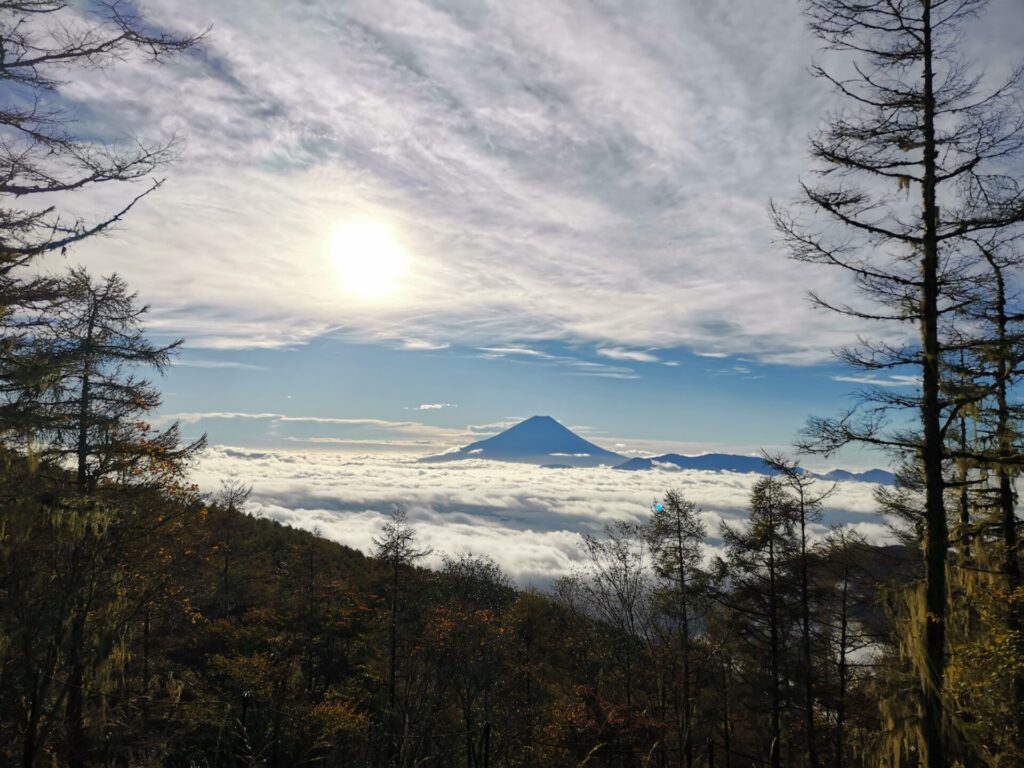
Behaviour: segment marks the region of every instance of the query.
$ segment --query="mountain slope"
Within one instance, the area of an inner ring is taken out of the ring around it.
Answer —
[[[420,461],[433,463],[469,459],[482,459],[562,467],[590,467],[604,465],[617,465],[624,461],[625,457],[602,448],[580,437],[549,416],[534,416],[490,438],[467,445],[453,452],[424,458]]]

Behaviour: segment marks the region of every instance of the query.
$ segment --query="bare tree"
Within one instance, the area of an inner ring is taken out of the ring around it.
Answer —
[[[57,98],[67,72],[110,65],[133,54],[156,61],[194,46],[201,36],[181,37],[153,30],[129,1],[111,0],[92,4],[85,17],[63,0],[0,0],[0,79],[8,83],[6,103],[0,105],[0,194],[6,202],[0,210],[0,274],[6,274],[42,252],[59,249],[102,231],[121,219],[140,198],[159,185],[156,181],[120,209],[91,222],[62,217],[59,210],[49,203],[33,209],[23,209],[14,202],[30,196],[76,191],[109,182],[144,179],[175,155],[175,140],[149,144],[136,141],[120,148],[77,138],[73,133],[74,117]]]
[[[648,584],[643,542],[636,527],[624,522],[605,527],[604,536],[600,538],[584,534],[584,544],[591,566],[589,577],[581,582],[585,604],[591,613],[615,628],[621,637],[623,644],[622,654],[626,703],[627,708],[632,706],[635,671],[636,642],[641,630]]]

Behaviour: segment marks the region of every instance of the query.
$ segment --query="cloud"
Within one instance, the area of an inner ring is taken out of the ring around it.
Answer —
[[[496,357],[515,356],[535,357],[545,359],[553,359],[553,356],[542,351],[525,347],[513,346],[507,346],[505,347],[481,347],[480,350],[490,356]]]
[[[842,275],[796,265],[775,247],[764,207],[771,196],[787,200],[807,166],[806,137],[834,101],[805,71],[816,45],[806,31],[798,0],[607,4],[552,0],[429,3],[418,0],[312,0],[296,5],[266,0],[149,0],[151,22],[182,32],[213,26],[203,49],[157,68],[135,62],[74,78],[61,92],[93,136],[183,136],[189,144],[159,193],[139,206],[113,237],[82,242],[71,255],[99,271],[118,270],[152,305],[151,328],[185,337],[194,348],[269,347],[303,343],[326,332],[423,351],[451,345],[500,348],[549,340],[627,349],[687,347],[711,355],[754,353],[761,359],[789,363],[820,362],[864,327],[853,319],[812,311],[802,297],[809,284],[827,297],[851,290]],[[327,257],[333,229],[354,218],[385,221],[409,255],[409,271],[393,298],[372,302],[347,296]],[[135,190],[101,189],[75,196],[73,215],[114,209]],[[999,53],[1020,49],[1019,25],[1002,24]],[[633,372],[604,370],[590,375],[628,379]]]
[[[478,439],[481,434],[495,434],[508,428],[524,420],[525,417],[513,416],[492,423],[472,425],[467,425],[467,430],[471,433],[475,435],[474,439]]]
[[[433,351],[446,349],[451,346],[447,343],[438,343],[417,339],[406,339],[402,341],[402,348],[407,350],[424,351]]]
[[[410,408],[410,410],[423,411],[439,410],[449,408],[457,408],[457,404],[447,403],[424,403]]]
[[[908,375],[891,375],[887,377],[864,375],[838,375],[831,378],[836,381],[863,384],[867,385],[885,387],[909,387],[920,386],[920,378]]]
[[[299,443],[325,447],[367,449],[374,447],[384,450],[416,449],[423,455],[434,453],[479,439],[479,434],[471,428],[460,429],[430,425],[415,421],[401,421],[373,418],[357,418],[290,415],[273,412],[248,412],[211,411],[207,412],[183,412],[162,414],[153,421],[158,426],[177,422],[213,432],[216,421],[229,420],[251,424],[250,438],[262,444],[275,445]]]
[[[254,486],[253,512],[308,530],[317,528],[332,539],[369,551],[385,517],[397,503],[407,510],[424,544],[434,547],[436,560],[444,553],[472,552],[491,555],[520,583],[544,583],[582,564],[581,533],[598,533],[607,522],[644,520],[652,502],[670,488],[679,489],[703,508],[713,546],[722,521],[744,521],[747,496],[757,476],[693,471],[622,472],[606,468],[559,470],[476,459],[428,466],[409,456],[356,455],[314,451],[258,450],[211,446],[194,470],[193,477],[203,489],[215,491],[221,478],[232,475]],[[883,520],[877,513],[870,484],[841,482],[828,504],[823,525],[815,530],[816,537],[825,534],[827,524],[852,525],[877,541],[887,540]]]
[[[640,376],[631,368],[606,364],[569,355],[556,354],[528,347],[518,346],[478,348],[483,359],[509,359],[515,362],[526,360],[539,364],[571,368],[570,375],[574,375],[603,378],[628,379],[636,379]]]
[[[652,353],[638,350],[631,350],[620,347],[605,347],[597,349],[597,354],[610,359],[649,363],[655,363],[660,362],[659,358]]]
[[[235,361],[186,358],[173,360],[174,367],[187,367],[205,369],[230,369],[253,370],[268,370],[262,366]]]

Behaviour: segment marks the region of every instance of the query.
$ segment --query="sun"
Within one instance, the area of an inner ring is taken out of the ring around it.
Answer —
[[[361,221],[342,224],[334,232],[330,246],[330,258],[347,292],[355,296],[368,299],[382,298],[395,291],[406,269],[407,255],[387,226],[377,221]]]

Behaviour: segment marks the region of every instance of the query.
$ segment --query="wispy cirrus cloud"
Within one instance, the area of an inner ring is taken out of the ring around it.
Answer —
[[[617,360],[647,363],[654,363],[661,362],[659,358],[653,353],[648,351],[627,349],[622,347],[602,347],[597,349],[597,354],[610,359]]]
[[[275,412],[204,411],[161,414],[155,421],[158,426],[176,422],[187,425],[196,431],[203,430],[215,434],[219,431],[224,421],[245,422],[247,439],[262,445],[279,446],[283,444],[295,443],[335,450],[367,450],[374,448],[387,451],[412,450],[424,455],[480,439],[481,434],[469,428],[455,428],[432,425],[416,421],[367,418],[330,417],[307,415],[291,415]]]
[[[480,357],[487,359],[508,359],[515,362],[528,361],[535,363],[569,368],[571,375],[619,379],[635,379],[640,377],[633,368],[611,365],[570,355],[552,353],[534,348],[516,345],[501,347],[479,347]]]
[[[204,359],[190,358],[186,357],[173,360],[173,365],[178,367],[208,369],[227,369],[250,370],[267,370],[264,366],[257,365],[236,361],[226,360]]]
[[[686,347],[708,354],[756,354],[763,359],[794,363],[820,361],[860,328],[853,320],[813,312],[801,298],[809,279],[825,295],[849,290],[841,275],[797,267],[776,250],[764,210],[768,197],[788,198],[806,164],[806,138],[832,99],[805,71],[814,49],[796,0],[669,3],[643,0],[621,7],[570,0],[435,3],[424,0],[311,0],[293,8],[271,0],[149,0],[152,22],[183,31],[214,27],[202,50],[158,68],[127,65],[77,79],[62,91],[95,136],[181,134],[189,145],[160,194],[134,211],[115,239],[83,244],[71,255],[105,271],[116,268],[154,304],[153,325],[207,348],[298,344],[328,332],[422,350],[560,340],[628,350]],[[393,301],[367,302],[344,294],[327,253],[334,227],[355,217],[385,221],[410,256],[408,273]],[[80,214],[116,205],[128,191],[110,189],[76,200]],[[593,375],[629,377],[628,371],[604,371]]]
[[[883,387],[911,387],[920,386],[920,378],[909,375],[900,375],[894,374],[887,376],[861,375],[841,375],[833,376],[832,379],[836,381],[860,384]]]

